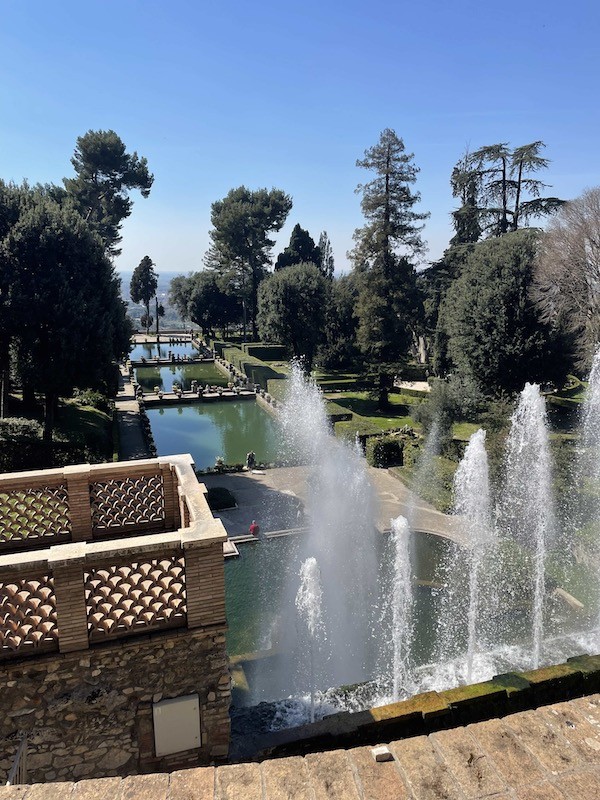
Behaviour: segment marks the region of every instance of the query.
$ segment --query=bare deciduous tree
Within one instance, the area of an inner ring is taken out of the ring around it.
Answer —
[[[561,326],[576,335],[582,365],[588,365],[592,354],[600,339],[600,186],[585,191],[579,198],[565,204],[550,224],[541,241],[536,262],[533,294],[545,320]]]

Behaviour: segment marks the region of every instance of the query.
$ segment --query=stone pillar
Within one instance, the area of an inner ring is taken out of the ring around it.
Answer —
[[[53,553],[57,548],[51,547],[48,563],[53,575],[59,637],[59,649],[62,653],[88,649],[89,645],[87,617],[87,609],[85,597],[83,576],[85,559],[81,551],[82,545],[74,544],[60,546],[60,557],[53,557]]]
[[[68,466],[64,468],[64,474],[67,484],[69,511],[72,529],[72,541],[76,542],[89,540],[93,539],[90,498],[90,470],[89,466]]]
[[[226,619],[223,545],[221,541],[201,547],[197,542],[184,542],[185,562],[186,588],[187,622],[188,628],[192,628],[216,625],[224,625]]]

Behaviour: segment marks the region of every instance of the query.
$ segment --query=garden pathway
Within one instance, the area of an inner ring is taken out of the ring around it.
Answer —
[[[136,400],[127,369],[120,365],[119,388],[115,402],[115,406],[119,431],[119,460],[134,460],[150,458],[150,456],[141,427],[139,413],[139,406]]]

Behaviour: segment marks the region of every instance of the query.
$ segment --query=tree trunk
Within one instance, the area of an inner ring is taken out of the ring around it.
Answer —
[[[24,378],[22,381],[22,391],[23,403],[25,407],[30,409],[36,406],[36,402],[35,393],[33,388]]]
[[[523,163],[521,159],[519,166],[517,186],[512,228],[514,232],[517,230],[518,226],[519,211],[522,180]]]
[[[56,394],[52,392],[48,392],[45,394],[44,415],[44,425],[43,438],[44,442],[51,446],[52,442],[52,436],[54,427],[55,415],[55,411],[57,400]]]

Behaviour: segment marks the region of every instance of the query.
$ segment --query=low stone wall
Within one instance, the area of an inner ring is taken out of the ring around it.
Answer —
[[[4,784],[21,736],[25,733],[28,739],[28,782],[43,782],[166,771],[181,767],[207,764],[226,757],[228,751],[230,687],[225,646],[225,626],[154,634],[139,639],[114,642],[82,652],[53,655],[7,663],[0,672],[0,785]],[[152,704],[161,700],[195,693],[199,695],[202,747],[158,759],[154,754]]]

